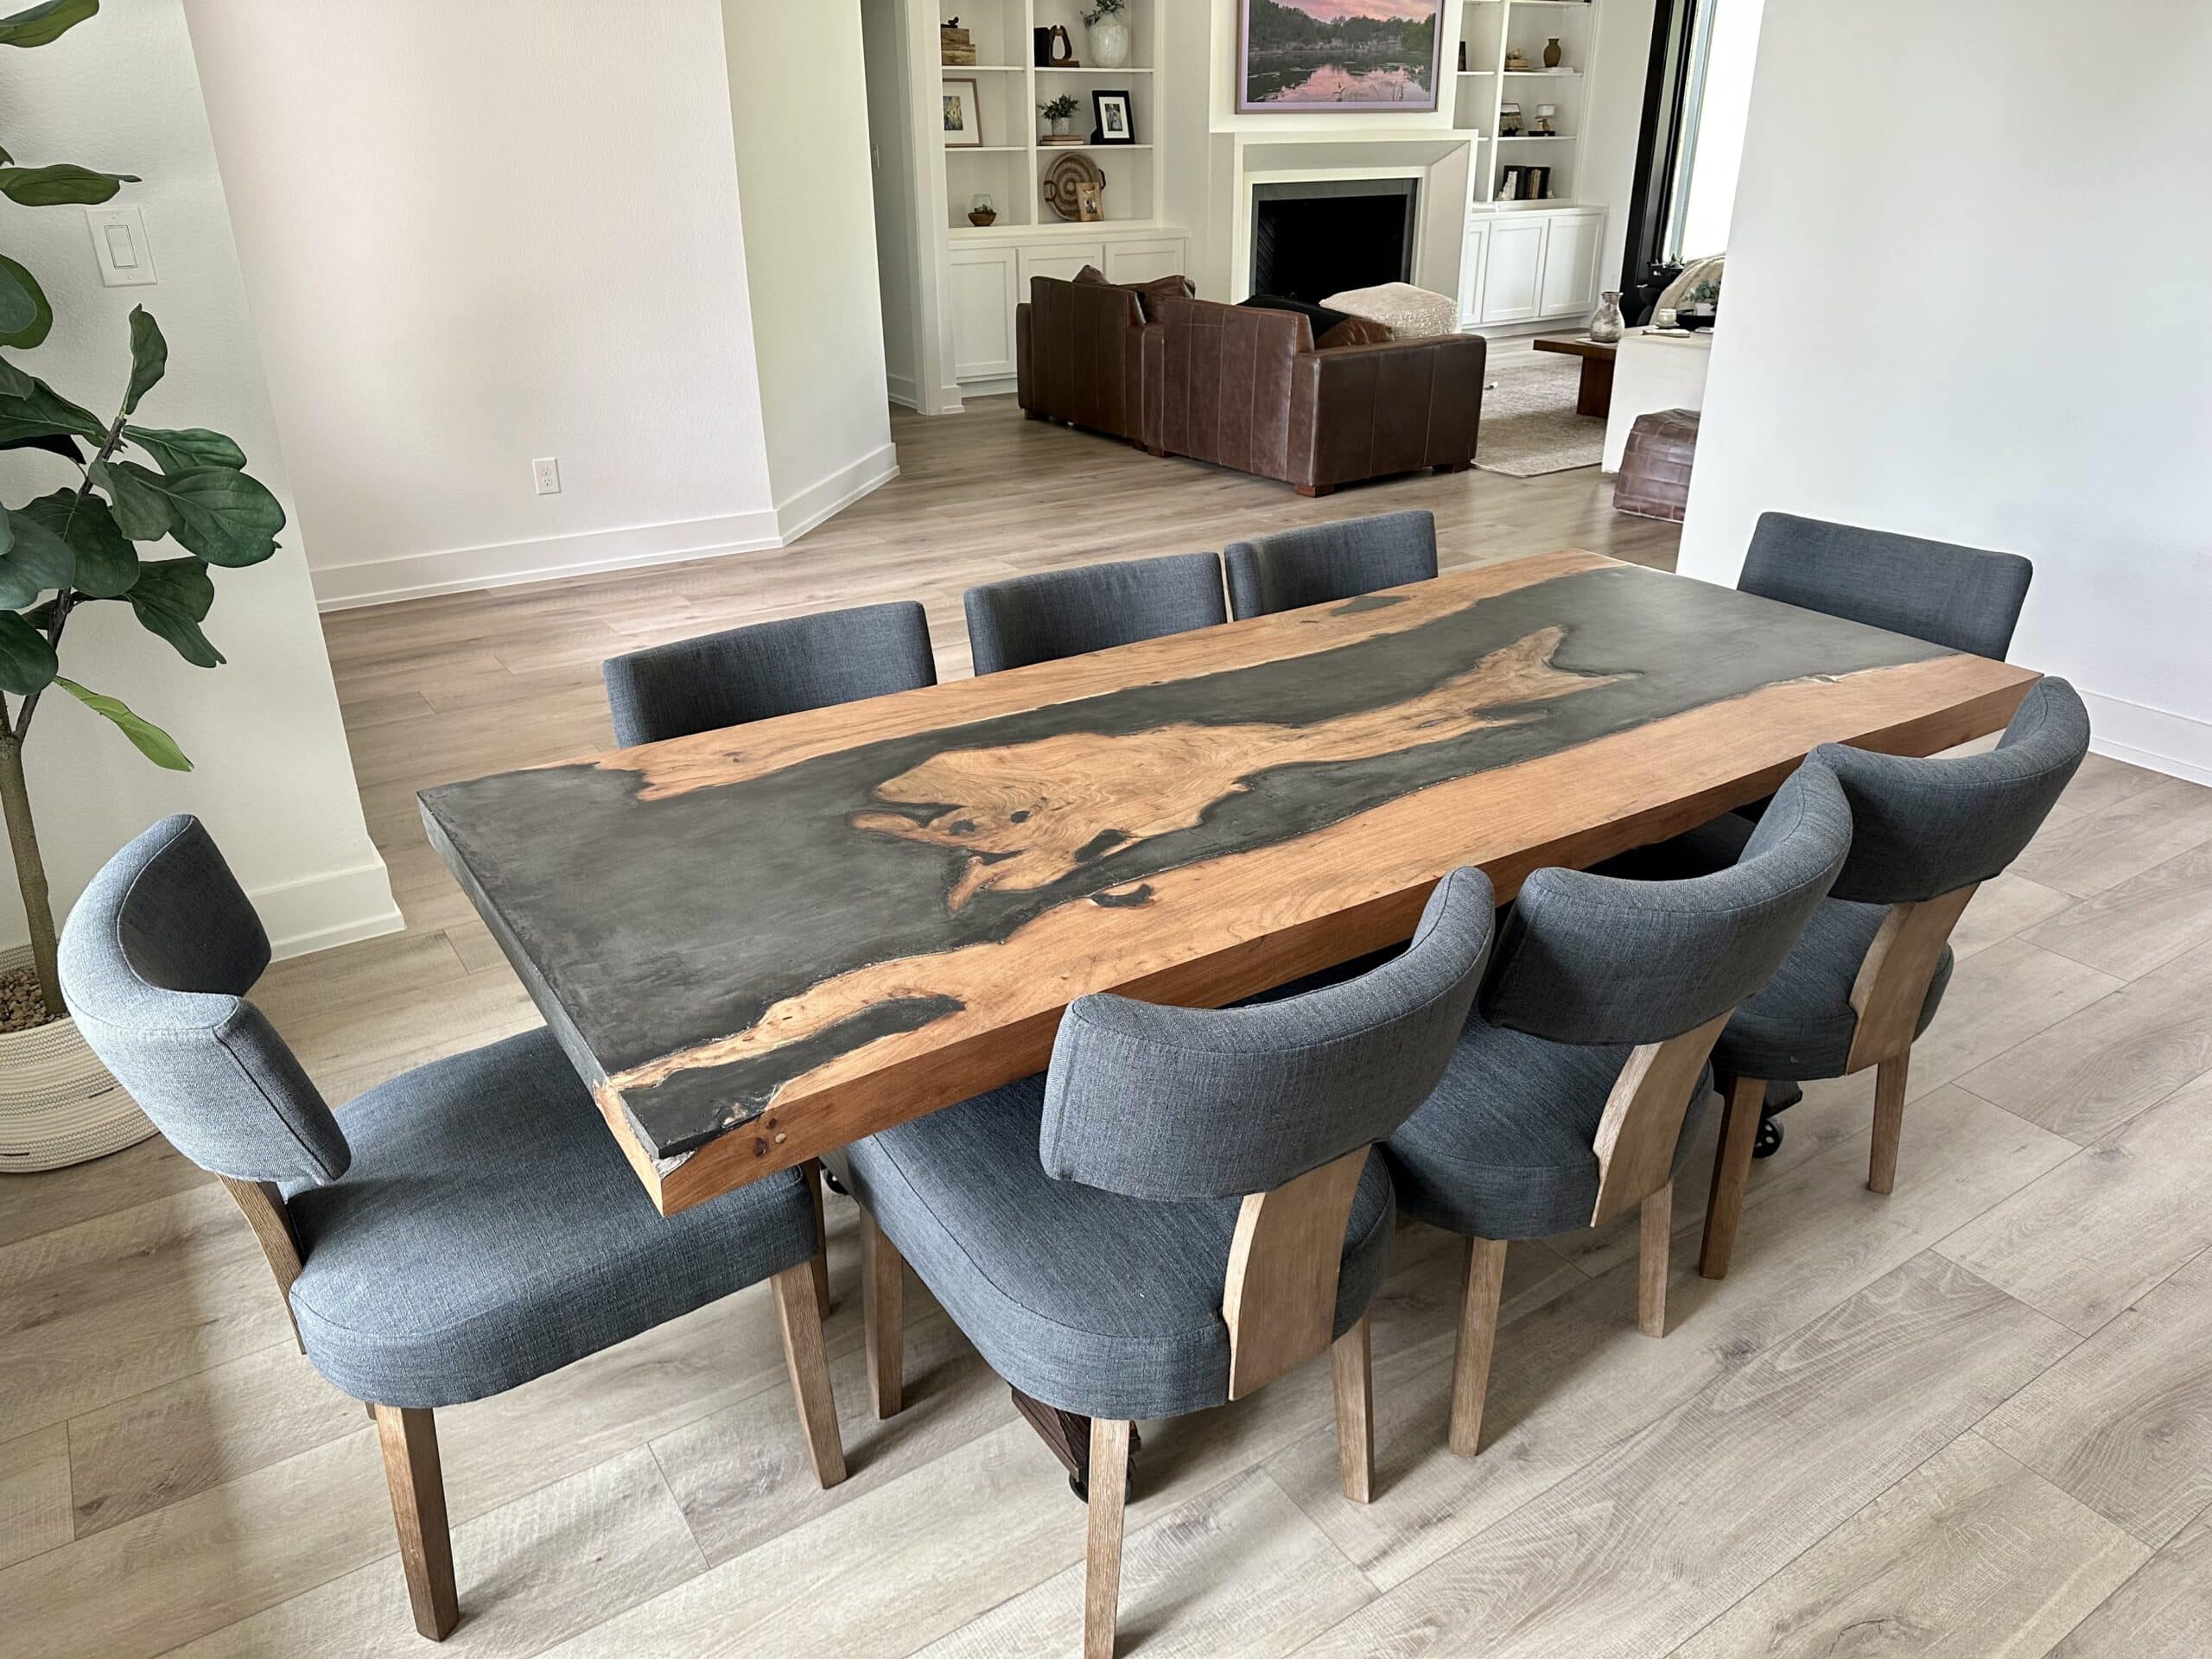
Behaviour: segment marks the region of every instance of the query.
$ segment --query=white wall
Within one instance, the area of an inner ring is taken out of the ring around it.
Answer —
[[[893,401],[920,410],[922,378],[918,223],[906,38],[905,0],[861,0],[861,9],[873,182],[878,289],[881,305],[887,392]]]
[[[128,370],[127,312],[142,302],[161,323],[171,347],[168,375],[140,407],[147,425],[215,427],[239,441],[256,475],[277,493],[290,521],[276,558],[252,569],[215,572],[217,599],[206,631],[231,660],[213,671],[191,668],[116,604],[77,611],[62,640],[65,671],[168,728],[198,766],[184,776],[151,767],[105,722],[59,693],[42,700],[26,751],[36,816],[58,906],[66,906],[103,859],[158,817],[182,809],[201,816],[223,847],[283,952],[397,929],[400,920],[361,814],[307,569],[325,521],[302,518],[276,435],[179,0],[135,0],[107,10],[48,47],[0,53],[0,140],[24,163],[67,161],[144,175],[118,200],[142,207],[159,283],[113,289],[100,285],[82,209],[0,207],[9,251],[35,270],[55,303],[55,329],[38,351],[10,355],[96,411],[112,410]],[[13,503],[75,480],[74,468],[35,451],[0,453],[0,490]],[[26,937],[11,870],[0,878],[0,943]]]
[[[1598,267],[1601,290],[1620,288],[1654,21],[1655,0],[1603,0],[1598,20],[1594,63],[1584,92],[1585,122],[1575,195],[1582,201],[1607,207],[1606,230]]]
[[[325,601],[351,602],[778,543],[779,531],[760,405],[721,12],[717,0],[664,0],[612,9],[588,0],[383,0],[363,5],[301,5],[295,0],[187,0],[279,420],[301,493],[322,527],[314,559]],[[531,461],[558,457],[562,493],[534,494]],[[801,71],[764,56],[747,73],[764,82]]]
[[[2163,0],[2112,0],[2095,10],[2095,38],[2125,44],[2124,143],[2104,143],[2083,126],[2084,11],[2074,0],[2014,0],[2002,10],[1896,0],[1769,0],[1681,563],[1686,573],[1732,582],[1756,514],[1772,507],[2026,553],[2037,569],[2012,658],[2069,677],[2090,697],[2100,749],[2212,783],[2212,333],[2206,328],[2204,272],[2211,269],[2212,12]]]
[[[760,398],[780,534],[791,537],[896,474],[890,437],[860,7],[851,0],[793,5],[787,0],[722,0],[728,52],[728,114],[734,144]]]

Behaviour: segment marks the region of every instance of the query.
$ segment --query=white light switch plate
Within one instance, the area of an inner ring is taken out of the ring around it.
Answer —
[[[111,287],[155,284],[158,280],[141,210],[137,206],[86,207],[86,212],[93,248],[104,284]]]

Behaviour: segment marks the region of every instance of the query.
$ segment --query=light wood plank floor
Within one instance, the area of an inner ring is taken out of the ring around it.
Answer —
[[[1754,1179],[1732,1276],[1715,1287],[1692,1272],[1703,1179],[1681,1182],[1670,1336],[1637,1334],[1633,1224],[1512,1249],[1483,1457],[1462,1463],[1442,1449],[1461,1255],[1453,1240],[1409,1226],[1374,1315],[1378,1500],[1357,1509],[1338,1497],[1326,1363],[1313,1363],[1246,1403],[1146,1431],[1123,1580],[1124,1651],[1159,1654],[2195,1656],[2212,1625],[2212,792],[2093,759],[2033,849],[1968,910],[1949,1001],[1919,1050],[1897,1195],[1865,1192],[1871,1081],[1816,1085]],[[1018,1654],[1073,1650],[1080,1616],[1081,1511],[997,1383],[918,1288],[909,1293],[908,1410],[880,1427],[866,1413],[855,1211],[833,1204],[831,1353],[853,1478],[827,1494],[807,1478],[765,1286],[499,1400],[441,1414],[464,1620],[448,1648],[473,1655]],[[1243,531],[1421,504],[1434,508],[1452,565],[1577,544],[1667,565],[1672,529],[1616,515],[1597,476],[1421,478],[1307,503],[1275,486],[1022,422],[1005,403],[938,423],[897,422],[905,476],[788,551],[340,614],[327,626],[367,812],[409,920],[404,934],[277,966],[261,1000],[334,1098],[535,1018],[489,938],[423,843],[411,798],[420,786],[605,746],[597,663],[611,652],[736,622],[901,594],[926,601],[944,671],[965,671],[957,594],[976,580],[1097,558],[1218,546]],[[371,1427],[299,1358],[247,1230],[219,1191],[156,1141],[91,1166],[0,1186],[0,1649],[29,1656],[402,1654],[425,1651],[411,1630]]]

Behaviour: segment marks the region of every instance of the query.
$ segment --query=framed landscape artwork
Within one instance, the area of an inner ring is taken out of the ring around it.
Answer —
[[[1246,113],[1432,111],[1438,108],[1443,0],[1243,0],[1238,61],[1237,110]]]

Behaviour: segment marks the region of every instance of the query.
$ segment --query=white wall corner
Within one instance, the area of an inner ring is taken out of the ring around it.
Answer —
[[[2076,687],[2091,716],[2092,751],[2107,757],[2155,770],[2201,785],[2212,786],[2212,722]]]
[[[896,446],[887,443],[776,504],[777,545],[786,546],[855,502],[899,475]]]
[[[346,867],[284,883],[257,887],[249,894],[270,939],[274,957],[281,960],[402,931],[406,925],[392,894],[387,868],[373,849],[365,849],[360,861]]]

